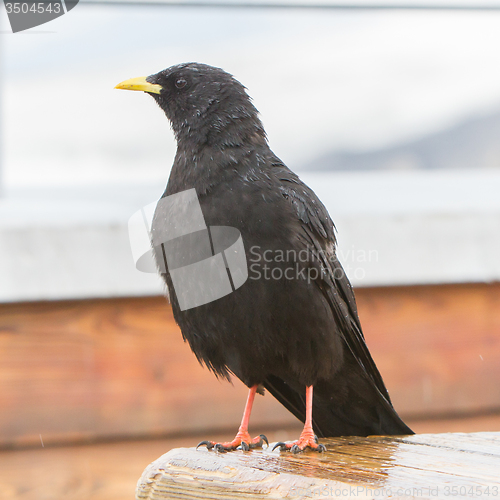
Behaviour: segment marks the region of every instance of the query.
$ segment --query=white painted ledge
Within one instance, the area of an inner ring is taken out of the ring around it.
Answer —
[[[302,178],[316,191],[329,210],[338,228],[339,255],[354,286],[367,286],[500,281],[500,171],[475,172],[410,172],[303,174]],[[140,272],[135,269],[128,241],[127,222],[132,213],[159,197],[165,186],[159,184],[144,186],[120,186],[81,189],[26,190],[7,193],[0,201],[0,302],[104,297],[154,295],[162,293],[163,287],[157,276]]]

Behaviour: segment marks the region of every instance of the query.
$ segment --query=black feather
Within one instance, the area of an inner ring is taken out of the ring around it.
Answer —
[[[197,358],[217,375],[228,379],[233,373],[250,387],[261,383],[289,410],[303,422],[305,417],[305,387],[314,385],[313,426],[319,436],[386,434],[412,434],[394,410],[382,379],[365,343],[351,286],[335,254],[335,228],[325,208],[313,191],[282,163],[269,148],[262,123],[243,86],[230,75],[219,69],[193,63],[173,67],[147,78],[149,82],[162,85],[161,94],[151,94],[169,118],[178,143],[178,149],[164,197],[195,187],[207,226],[233,226],[241,231],[250,271],[247,282],[231,294],[210,303],[184,311],[180,310],[168,271],[164,275],[170,294],[175,318]],[[272,265],[276,275],[265,275],[265,256],[273,256]],[[162,219],[155,217],[152,232],[161,230]],[[175,83],[180,79],[187,81],[181,90]]]

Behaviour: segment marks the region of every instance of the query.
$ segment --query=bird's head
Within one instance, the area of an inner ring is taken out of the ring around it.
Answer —
[[[244,86],[231,75],[219,68],[197,63],[187,63],[174,66],[147,77],[134,78],[118,84],[115,88],[129,90],[145,91],[153,97],[169,119],[178,142],[185,141],[192,143],[217,143],[233,146],[240,144],[249,137],[265,141],[265,133],[258,116],[258,111],[253,105]]]

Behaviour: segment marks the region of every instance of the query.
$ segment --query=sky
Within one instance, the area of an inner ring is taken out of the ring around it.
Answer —
[[[105,183],[166,182],[176,148],[167,120],[149,96],[138,92],[125,92],[112,89],[117,83],[131,77],[151,74],[179,62],[196,61],[224,68],[244,84],[260,111],[273,151],[295,170],[328,152],[341,149],[362,150],[381,147],[437,131],[467,117],[500,110],[500,13],[442,12],[370,12],[246,10],[145,7],[92,6],[81,3],[68,14],[30,31],[11,34],[2,3],[0,10],[1,77],[2,184],[8,187],[96,185]]]

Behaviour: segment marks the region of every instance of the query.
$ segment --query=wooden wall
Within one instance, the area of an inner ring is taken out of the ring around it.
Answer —
[[[500,284],[476,284],[472,285],[454,285],[360,289],[356,291],[361,319],[368,345],[387,384],[396,407],[402,415],[416,416],[445,415],[500,410]]]
[[[0,304],[0,446],[6,446],[60,442],[76,442],[88,439],[175,435],[225,429],[238,425],[247,391],[238,380],[231,384],[217,381],[211,373],[199,366],[173,320],[170,308],[163,297],[135,298],[6,304]],[[363,288],[356,291],[361,319],[369,347],[385,380],[397,409],[403,417],[437,417],[500,411],[500,284],[475,284],[407,287]],[[295,420],[269,395],[257,399],[251,428],[294,425]]]

